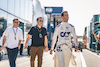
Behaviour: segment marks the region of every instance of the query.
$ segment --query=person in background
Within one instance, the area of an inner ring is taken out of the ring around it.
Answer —
[[[32,39],[29,39],[28,43],[27,44],[28,46],[27,51],[29,57],[30,55],[30,51]]]
[[[24,55],[21,53],[23,53],[23,49],[24,39],[22,39],[21,42],[21,46],[19,52],[20,50],[20,55]]]
[[[97,36],[94,30],[93,33],[97,43],[97,55],[99,55],[100,49],[100,35],[99,31]]]

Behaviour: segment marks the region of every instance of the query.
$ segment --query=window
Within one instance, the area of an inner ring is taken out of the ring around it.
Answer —
[[[24,19],[25,13],[25,0],[21,0],[20,12],[20,17]]]
[[[22,0],[15,0],[15,15],[18,16],[19,16],[20,10],[20,9],[21,3],[20,5],[21,1]]]
[[[8,0],[8,12],[12,13],[13,15],[14,13],[14,6],[15,2],[14,1],[16,0]]]
[[[14,16],[13,16],[9,14],[8,15],[8,19],[7,23],[8,27],[13,25],[13,22]]]
[[[28,12],[29,17],[28,18],[29,22],[32,22],[32,13],[33,15],[32,11],[33,9],[32,5],[32,1],[30,0],[29,3],[29,14]]]
[[[7,11],[7,3],[8,5],[7,1],[8,0],[0,0],[0,8]]]
[[[29,6],[30,8],[29,4],[29,0],[25,0],[25,20],[28,20],[29,14],[28,16],[29,12]]]
[[[0,18],[2,18],[7,19],[7,13],[3,12],[5,11],[0,10]]]

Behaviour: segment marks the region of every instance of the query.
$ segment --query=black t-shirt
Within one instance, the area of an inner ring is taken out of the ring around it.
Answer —
[[[41,27],[41,33],[43,37],[41,39],[39,36],[39,32],[37,28],[37,26],[33,26],[35,27],[32,27],[28,34],[32,35],[32,42],[31,46],[35,46],[36,47],[40,46],[44,46],[44,39],[47,34],[46,29],[47,28]]]

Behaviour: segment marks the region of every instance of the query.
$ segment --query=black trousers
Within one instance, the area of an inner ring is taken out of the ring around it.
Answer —
[[[30,50],[31,46],[28,46],[27,51],[27,52],[30,57]]]
[[[13,49],[7,48],[8,57],[10,65],[10,67],[16,67],[16,60],[18,52],[18,47]]]
[[[20,55],[22,55],[23,49],[23,44],[21,44],[20,51]]]

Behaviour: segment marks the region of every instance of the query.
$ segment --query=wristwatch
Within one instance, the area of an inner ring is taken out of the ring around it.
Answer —
[[[45,48],[47,47],[49,46],[45,46]]]

